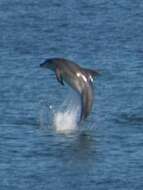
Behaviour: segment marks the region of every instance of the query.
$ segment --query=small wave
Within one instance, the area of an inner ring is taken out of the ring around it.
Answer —
[[[117,119],[116,117],[116,122],[124,124],[128,124],[129,123],[133,125],[142,125],[143,123],[143,117],[141,115],[125,113],[124,114],[122,113]]]

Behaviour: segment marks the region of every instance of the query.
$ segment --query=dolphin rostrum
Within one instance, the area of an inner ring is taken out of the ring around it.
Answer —
[[[98,71],[90,69],[80,67],[80,66],[72,61],[62,58],[51,58],[45,60],[44,63],[40,64],[40,68],[41,67],[47,68],[55,72],[57,80],[62,84],[60,85],[64,85],[64,81],[81,95],[81,112],[80,121],[86,119],[89,114],[91,111],[93,103],[94,92],[93,91],[93,81],[95,77],[95,76],[99,74]]]

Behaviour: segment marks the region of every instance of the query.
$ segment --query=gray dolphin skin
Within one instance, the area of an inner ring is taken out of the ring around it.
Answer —
[[[57,80],[62,84],[60,85],[64,85],[64,81],[76,91],[80,94],[81,98],[81,110],[80,121],[85,120],[91,111],[93,103],[94,93],[93,87],[93,83],[95,76],[99,74],[98,71],[90,69],[84,68],[83,68],[77,64],[72,61],[62,58],[51,58],[45,60],[44,63],[40,64],[40,67],[47,68],[55,72]]]

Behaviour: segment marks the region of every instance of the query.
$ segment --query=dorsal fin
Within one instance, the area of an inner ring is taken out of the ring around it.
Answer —
[[[94,80],[96,76],[100,74],[100,72],[99,71],[90,69],[84,68],[84,70],[90,78],[91,79],[92,78]]]

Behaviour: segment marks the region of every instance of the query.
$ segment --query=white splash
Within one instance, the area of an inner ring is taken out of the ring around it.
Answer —
[[[60,109],[62,110],[56,112],[54,115],[54,121],[53,119],[55,130],[60,133],[70,133],[76,131],[78,128],[78,123],[80,112],[80,102],[78,96],[77,98],[77,94],[75,95],[72,93],[64,102]]]

